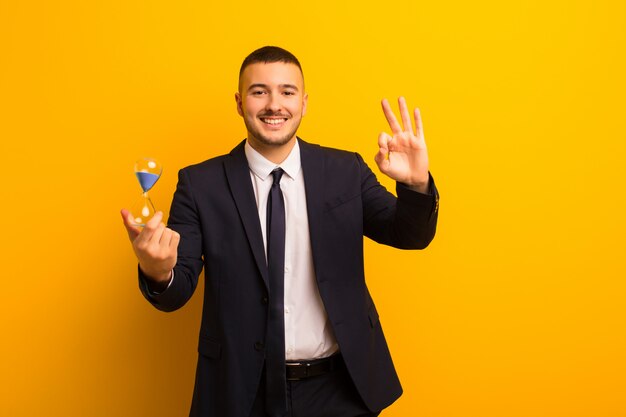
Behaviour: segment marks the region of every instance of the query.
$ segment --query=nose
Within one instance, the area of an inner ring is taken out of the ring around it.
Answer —
[[[276,113],[280,111],[281,107],[280,103],[279,96],[275,94],[269,94],[269,99],[266,106],[267,110],[271,111],[272,113]]]

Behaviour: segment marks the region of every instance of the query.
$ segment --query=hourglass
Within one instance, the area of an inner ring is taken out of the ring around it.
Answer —
[[[143,226],[155,215],[155,208],[148,195],[148,191],[153,187],[160,177],[162,172],[162,166],[157,160],[150,158],[142,158],[136,162],[134,168],[135,174],[143,192],[140,198],[130,211],[135,225],[139,226]]]

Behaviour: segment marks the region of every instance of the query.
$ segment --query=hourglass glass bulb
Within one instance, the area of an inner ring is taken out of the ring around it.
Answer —
[[[162,166],[158,161],[152,158],[143,158],[136,161],[134,168],[136,177],[143,192],[139,200],[133,206],[130,211],[132,215],[135,224],[139,226],[144,226],[154,215],[156,211],[147,193],[154,185],[160,177],[162,172]]]
[[[162,172],[162,167],[160,163],[156,160],[152,158],[142,158],[135,163],[135,173],[141,187],[144,192],[146,192],[151,189],[160,177]]]

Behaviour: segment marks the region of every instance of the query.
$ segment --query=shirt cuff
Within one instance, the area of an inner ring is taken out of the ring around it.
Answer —
[[[164,290],[160,291],[154,291],[150,288],[150,284],[147,285],[148,291],[150,295],[159,295],[168,290],[172,284],[172,283],[174,279],[174,270],[171,271],[171,276],[169,282],[167,286]]]

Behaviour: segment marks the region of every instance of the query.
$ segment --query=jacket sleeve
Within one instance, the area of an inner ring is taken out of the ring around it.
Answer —
[[[374,174],[357,153],[360,170],[363,214],[364,235],[379,243],[403,249],[422,249],[427,247],[435,236],[438,214],[439,196],[433,179],[429,172],[429,193],[425,194],[414,191],[400,183],[396,184],[397,197],[390,193],[379,183]]]
[[[183,306],[192,297],[198,282],[198,278],[203,266],[201,225],[199,219],[197,206],[193,197],[191,182],[185,169],[179,171],[178,185],[173,198],[168,223],[168,227],[179,233],[181,237],[179,245],[177,262],[174,268],[174,276],[170,286],[165,290],[158,294],[150,291],[146,277],[139,268],[139,287],[145,298],[158,309],[167,312],[173,311]]]

